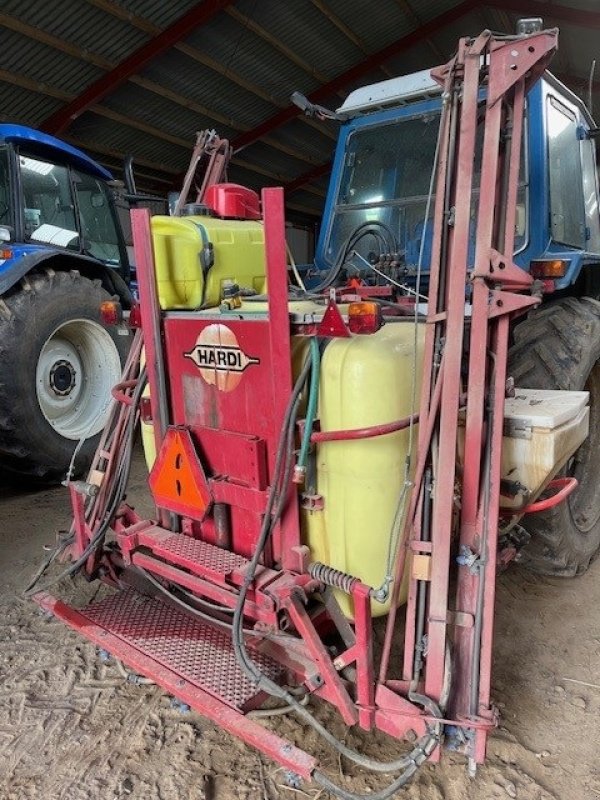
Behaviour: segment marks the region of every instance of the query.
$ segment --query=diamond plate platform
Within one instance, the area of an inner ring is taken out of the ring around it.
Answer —
[[[230,647],[227,633],[215,636],[211,625],[210,635],[204,635],[207,625],[163,603],[130,592],[118,593],[82,609],[76,609],[45,592],[38,592],[32,598],[45,612],[54,616],[95,644],[111,653],[132,669],[151,678],[165,690],[219,726],[272,758],[283,767],[309,781],[318,765],[317,759],[239,710],[239,704],[246,711],[254,707],[259,698],[238,669]],[[275,678],[280,669],[271,660],[252,655]],[[188,645],[179,641],[182,633],[190,640]],[[223,687],[227,687],[228,703],[223,698]],[[148,626],[157,622],[158,626],[154,631]],[[175,671],[183,664],[182,673]],[[174,652],[178,658],[170,658]]]
[[[247,559],[232,552],[184,534],[167,532],[161,528],[155,526],[139,534],[139,545],[149,548],[153,554],[169,563],[185,568],[195,573],[208,577],[215,582],[222,584],[229,582],[233,573],[237,570],[242,570],[248,563]]]
[[[223,575],[228,575],[236,569],[242,568],[248,564],[248,560],[232,552],[182,534],[173,534],[172,536],[156,545],[152,548],[157,555],[165,555],[174,563],[182,562],[184,564],[190,561],[201,563],[208,570]]]
[[[113,594],[80,610],[82,616],[133,646],[138,650],[179,675],[183,679],[207,692],[232,708],[244,712],[255,706],[260,699],[255,688],[237,664],[229,633],[158,600],[128,590]],[[252,657],[266,675],[277,682],[283,670],[276,662],[254,651]]]

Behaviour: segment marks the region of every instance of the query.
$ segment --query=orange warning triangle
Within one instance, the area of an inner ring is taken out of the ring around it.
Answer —
[[[169,427],[163,440],[159,454],[149,476],[149,484],[157,506],[167,509],[191,518],[201,520],[205,515],[211,503],[211,495],[209,485],[199,460],[188,429],[180,427]]]

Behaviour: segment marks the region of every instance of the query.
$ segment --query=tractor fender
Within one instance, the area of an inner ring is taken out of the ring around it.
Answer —
[[[112,295],[117,295],[123,307],[127,309],[131,307],[132,296],[128,286],[117,270],[109,267],[93,258],[80,254],[43,248],[38,248],[34,250],[24,247],[16,246],[12,248],[14,254],[12,258],[0,263],[0,297],[8,291],[29,273],[40,268],[40,266],[58,271],[65,271],[76,270],[82,275],[92,280],[99,280],[106,291]]]

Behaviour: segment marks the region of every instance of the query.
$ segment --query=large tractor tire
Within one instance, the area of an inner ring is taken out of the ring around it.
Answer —
[[[118,382],[130,344],[130,337],[125,326],[105,326],[101,319],[100,304],[111,298],[98,281],[89,280],[76,272],[49,272],[30,275],[0,300],[0,469],[39,481],[56,482],[64,479],[78,443],[85,438],[74,463],[76,474],[81,473],[91,458],[107,416],[112,386]]]
[[[571,459],[562,474],[576,477],[580,485],[567,500],[550,510],[525,517],[523,524],[532,537],[523,551],[523,563],[531,569],[542,574],[573,576],[583,573],[600,551],[600,302],[590,298],[567,298],[552,302],[530,313],[514,330],[514,345],[509,352],[509,374],[513,376],[517,387],[549,389],[584,390],[590,391],[590,432],[588,438]]]

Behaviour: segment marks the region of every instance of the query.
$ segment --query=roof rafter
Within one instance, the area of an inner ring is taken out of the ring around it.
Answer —
[[[333,94],[353,81],[360,78],[371,71],[390,58],[397,55],[422,41],[441,28],[459,19],[479,4],[475,0],[464,0],[455,7],[437,16],[405,36],[369,56],[356,65],[320,87],[309,95],[309,99],[314,102],[319,103],[324,101]],[[236,150],[245,147],[289,121],[300,115],[300,110],[294,106],[290,106],[276,114],[251,130],[242,134],[234,140],[233,145]]]
[[[327,161],[300,175],[296,178],[288,182],[283,186],[286,197],[303,187],[304,187],[312,181],[326,174],[330,171],[332,161]]]
[[[396,3],[412,21],[420,27],[422,23],[420,18],[407,0],[395,0]],[[433,40],[428,36],[425,41],[433,52],[435,57],[440,60],[440,62],[444,60],[444,56]]]
[[[36,28],[8,15],[0,14],[0,25],[4,25],[14,31],[81,60],[109,71],[115,69],[116,65],[89,51],[81,51],[70,43]],[[249,128],[208,108],[153,81],[139,75],[131,75],[128,81],[159,96],[228,127],[243,131]],[[315,159],[297,149],[270,137],[263,137],[262,141],[269,146],[308,164],[315,164]],[[51,87],[48,94],[69,104],[74,98],[74,96]],[[324,136],[336,139],[326,130],[321,130],[323,126],[312,120],[306,120],[318,128]],[[105,10],[105,6],[112,7],[108,0],[93,0],[93,4]],[[25,76],[21,76],[25,81],[29,81],[32,85],[36,83]]]
[[[57,134],[64,132],[74,120],[86,110],[101,100],[159,55],[169,49],[196,28],[206,23],[233,0],[205,0],[193,7],[171,25],[138,49],[122,62],[93,83],[65,107],[56,112],[43,122],[42,128],[50,133]]]
[[[137,130],[191,152],[192,142],[177,136],[172,135],[156,127],[142,121],[120,113],[102,105],[94,105],[88,109],[89,112],[105,118],[117,123]],[[30,91],[47,95],[59,100],[68,101],[70,95],[47,84],[39,82],[27,77],[4,70],[0,70],[0,81],[13,84]],[[281,176],[238,158],[233,161],[237,166],[280,183],[282,179]],[[173,170],[173,175],[180,175]],[[161,169],[161,165],[157,165],[157,169]]]
[[[323,0],[311,0],[312,4],[341,32],[360,50],[366,55],[368,55],[368,49],[365,44],[353,30],[337,15],[333,11]],[[387,77],[393,77],[393,73],[384,65],[380,65],[379,68]]]
[[[195,61],[213,70],[242,88],[269,103],[281,108],[285,107],[283,103],[266,92],[259,86],[249,81],[228,67],[225,71],[224,67],[207,54],[188,44],[180,42],[173,47]],[[87,0],[91,4],[145,32],[156,36],[159,30],[151,22],[137,15],[131,14],[112,0]],[[321,134],[334,141],[338,138],[315,120],[304,118],[303,123],[320,130]],[[229,125],[244,130],[243,126],[241,126],[230,120]],[[135,76],[131,78],[132,82],[137,82],[139,78]],[[269,142],[269,146],[278,146],[272,142]]]
[[[244,27],[252,32],[257,36],[265,41],[272,47],[305,72],[313,77],[317,82],[322,83],[327,82],[327,77],[322,73],[307,62],[275,36],[234,7],[231,6],[226,9],[226,13]]]

